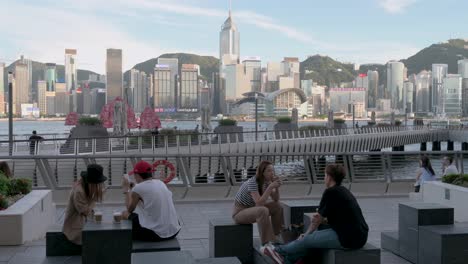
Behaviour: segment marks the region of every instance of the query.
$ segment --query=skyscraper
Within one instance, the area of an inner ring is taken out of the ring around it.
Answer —
[[[107,91],[106,102],[112,102],[115,98],[119,97],[123,98],[123,86],[122,63],[122,49],[107,49],[106,66],[106,89]]]
[[[462,113],[464,117],[468,117],[468,59],[458,60],[458,75],[459,73],[462,79]]]
[[[421,71],[420,73],[416,75],[415,81],[416,99],[416,107],[415,112],[420,113],[427,113],[431,111],[430,105],[431,105],[430,89],[432,81],[431,71]]]
[[[413,95],[414,91],[414,85],[412,82],[406,81],[404,83],[404,107],[405,113],[413,113],[414,111],[414,99]]]
[[[65,49],[65,75],[66,91],[69,92],[75,90],[77,85],[77,74],[76,57],[77,53],[76,49]]]
[[[28,65],[17,61],[15,68],[14,84],[13,91],[13,114],[20,116],[21,114],[21,104],[29,103],[29,82]]]
[[[299,58],[293,57],[285,57],[281,63],[282,73],[284,76],[291,77],[293,80],[293,86],[288,88],[300,88],[300,65]]]
[[[279,90],[279,82],[278,78],[283,74],[283,72],[281,68],[281,63],[277,62],[268,62],[267,65],[267,82],[265,90],[265,92],[273,92]]]
[[[243,94],[251,91],[250,88],[250,84],[244,71],[243,65],[239,64],[231,64],[225,66],[224,72],[225,74],[224,78],[225,82],[226,100],[234,101],[243,97]]]
[[[5,94],[5,90],[4,85],[5,79],[4,73],[5,65],[4,63],[0,63],[0,115],[1,115],[5,114],[6,110],[5,108],[6,106],[5,101],[6,99]]]
[[[440,100],[442,103],[438,109],[441,111],[439,112],[448,116],[457,116],[461,115],[462,111],[462,105],[461,107],[462,99],[462,77],[458,74],[447,74],[444,78],[442,87],[443,87],[441,92],[444,96],[439,96]]]
[[[44,116],[47,115],[47,106],[46,97],[47,85],[46,81],[40,80],[37,82],[38,92],[38,105],[40,113],[40,115]]]
[[[221,65],[232,64],[233,61],[238,65],[240,58],[240,34],[234,22],[231,14],[231,10],[229,10],[229,15],[224,23],[221,28],[220,37],[220,55]],[[229,59],[229,62],[225,61]]]
[[[165,106],[163,107],[165,112],[176,112],[177,101],[176,96],[177,98],[177,91],[179,68],[179,63],[177,58],[158,58],[158,65],[164,72],[169,69],[169,84],[162,86],[161,80],[166,81],[165,73],[163,77],[160,74],[158,77],[159,83],[159,87],[164,89],[164,99],[163,101]],[[156,83],[156,75],[154,79]],[[156,68],[155,70],[155,76],[156,74]]]
[[[28,90],[29,102],[36,102],[37,100],[37,87],[34,87],[33,83],[32,66],[32,60],[30,59],[25,58],[24,55],[21,55],[20,58],[21,63],[22,63],[27,65],[28,73],[28,82],[29,80],[28,86],[29,92]]]
[[[262,75],[261,68],[261,61],[259,57],[249,57],[243,61],[244,69],[244,71],[248,80],[250,83],[250,91],[255,92],[260,92],[261,90],[261,79]]]
[[[379,76],[378,71],[374,71],[370,70],[367,72],[368,80],[368,94],[367,107],[370,108],[376,108],[376,103],[377,99],[382,99],[384,95],[379,95],[378,91],[379,91],[378,87],[379,83]]]
[[[129,103],[133,108],[136,113],[142,113],[144,109],[148,105],[149,91],[150,90],[149,83],[149,78],[145,72],[141,72],[135,69],[131,69],[130,76],[130,86]]]
[[[172,71],[168,65],[164,65],[156,64],[154,72],[154,91],[153,100],[154,100],[153,104],[156,112],[175,112],[174,86],[172,86],[172,77],[171,79]]]
[[[403,110],[403,89],[404,75],[405,67],[403,63],[396,61],[391,61],[387,63],[387,91],[390,95],[391,103],[391,108],[395,110]]]
[[[55,63],[46,63],[45,79],[46,83],[46,91],[55,91],[55,84],[57,80],[56,65]]]
[[[182,64],[181,68],[180,79],[180,84],[178,94],[178,100],[177,111],[180,112],[198,112],[199,108],[199,80],[198,75],[199,69],[199,65],[191,64]]]
[[[443,87],[443,79],[447,76],[448,72],[448,65],[446,64],[432,64],[432,71],[431,106],[431,110],[433,113],[440,114],[444,111],[442,109],[443,99],[444,93],[442,93]]]
[[[67,87],[66,83],[57,82],[56,84],[55,97],[55,114],[60,115],[67,115],[69,112],[69,101],[70,97],[68,92],[67,91]]]

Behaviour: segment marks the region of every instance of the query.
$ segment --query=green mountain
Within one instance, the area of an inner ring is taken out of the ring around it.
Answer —
[[[405,65],[408,69],[408,74],[416,74],[423,70],[432,70],[432,64],[439,63],[444,64],[448,64],[448,73],[457,73],[458,70],[457,61],[464,58],[468,58],[468,41],[461,39],[452,39],[444,43],[434,44],[420,51],[407,59],[401,60]]]
[[[136,64],[133,68],[146,73],[147,74],[154,74],[154,68],[157,63],[158,58],[176,58],[179,60],[179,64],[198,64],[200,67],[200,73],[205,80],[211,80],[213,72],[217,72],[219,68],[219,60],[212,56],[202,56],[193,54],[181,53],[172,53],[170,54],[164,54],[156,58],[153,58],[141,63]],[[128,84],[130,77],[130,72],[129,70],[124,73],[124,79]]]
[[[335,60],[327,56],[315,55],[309,57],[304,61],[300,63],[301,71],[301,79],[311,79],[316,82],[320,85],[326,85],[330,87],[339,85],[342,82],[349,82],[353,81],[356,75],[353,64],[342,63]]]

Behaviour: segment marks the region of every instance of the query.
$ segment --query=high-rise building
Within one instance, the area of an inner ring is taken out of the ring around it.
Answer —
[[[249,57],[243,61],[244,69],[247,78],[250,83],[250,91],[255,92],[260,92],[261,90],[262,80],[262,76],[261,61],[259,57]]]
[[[182,64],[181,69],[180,78],[180,82],[178,94],[178,99],[177,112],[198,112],[200,107],[199,104],[199,65],[191,64]]]
[[[70,109],[69,103],[70,95],[69,97],[69,92],[67,92],[67,83],[58,82],[56,83],[55,98],[55,114],[63,116],[68,114]]]
[[[40,80],[37,82],[38,92],[38,105],[40,113],[40,115],[44,115],[43,116],[47,115],[46,93],[47,89],[47,85],[46,81]]]
[[[459,73],[462,79],[462,113],[464,117],[468,117],[468,59],[458,60],[458,75]]]
[[[439,94],[439,99],[442,103],[438,106],[439,112],[448,116],[457,116],[461,115],[462,111],[462,105],[461,107],[462,99],[462,77],[458,74],[447,74],[442,81],[443,81],[442,89]]]
[[[25,104],[29,103],[29,81],[28,68],[27,64],[22,63],[18,61],[15,66],[15,72],[13,92],[13,113],[18,116],[21,116],[21,104]]]
[[[340,112],[345,113],[352,114],[353,110],[353,104],[354,106],[354,112],[356,117],[365,117],[365,92],[366,94],[365,88],[329,88],[330,96],[330,109],[336,112]]]
[[[293,86],[288,88],[300,88],[300,63],[299,58],[293,57],[285,57],[281,63],[282,75],[293,78]]]
[[[279,76],[283,75],[283,71],[280,62],[268,62],[267,65],[267,82],[265,90],[265,92],[273,92],[279,90]]]
[[[101,88],[95,88],[91,90],[91,113],[94,114],[100,114],[106,102],[106,90]]]
[[[28,86],[29,92],[28,90],[29,102],[37,102],[37,87],[34,87],[33,81],[32,68],[32,60],[30,59],[25,58],[24,55],[21,55],[20,58],[20,62],[27,65],[28,73],[28,82],[29,80]]]
[[[421,71],[420,73],[416,75],[415,80],[416,99],[415,101],[416,107],[415,112],[420,113],[427,113],[431,111],[431,104],[430,89],[432,81],[432,76],[430,71]]]
[[[304,92],[308,98],[311,97],[312,97],[312,93],[313,81],[312,79],[307,79],[309,80],[301,80],[301,88]]]
[[[123,86],[122,63],[122,49],[107,49],[106,66],[106,102],[110,102],[119,97],[123,98]]]
[[[374,71],[370,70],[367,73],[368,81],[367,102],[367,107],[370,108],[376,108],[376,103],[377,99],[383,98],[383,93],[382,95],[377,91],[379,91],[378,87],[379,83],[379,76],[378,71]]]
[[[174,88],[172,81],[172,73],[171,69],[168,65],[164,65],[156,64],[154,72],[154,94],[153,96],[154,100],[153,104],[156,112],[175,112]]]
[[[141,72],[135,69],[131,69],[130,76],[130,90],[128,99],[130,104],[135,112],[136,113],[142,113],[147,105],[148,105],[150,92],[150,79],[145,72]]]
[[[46,115],[49,116],[53,116],[56,114],[55,109],[55,91],[47,91],[45,92],[46,104]]]
[[[446,64],[432,64],[432,75],[431,98],[431,111],[436,114],[440,114],[444,111],[441,109],[443,102],[443,92],[442,94],[443,86],[443,79],[447,76],[448,72],[448,65]]]
[[[209,88],[207,81],[204,86],[200,89],[200,96],[199,94],[200,102],[200,109],[204,107],[210,107],[211,109],[212,103],[212,93],[210,87]]]
[[[412,82],[406,81],[404,83],[404,107],[405,113],[413,113],[414,111],[414,99],[413,95],[414,91],[414,85]]]
[[[213,105],[212,114],[216,115],[221,114],[225,114],[227,110],[226,101],[226,96],[225,92],[224,79],[220,78],[220,74],[218,72],[214,72],[212,76],[213,92]]]
[[[169,107],[169,104],[166,109],[170,112],[175,112],[175,109],[177,105],[177,92],[179,68],[179,63],[177,58],[158,58],[158,65],[161,66],[167,66],[167,68],[170,71],[169,78],[170,83],[167,89],[168,94],[165,102],[168,104],[170,99],[172,102]]]
[[[5,82],[4,69],[5,71],[5,65],[4,63],[0,63],[0,115],[4,115],[6,112],[6,101],[7,101],[6,97],[4,84]]]
[[[77,86],[77,69],[76,60],[77,50],[75,49],[65,49],[65,73],[66,91],[70,92],[71,91],[75,90]]]
[[[55,84],[57,80],[56,64],[54,63],[46,63],[46,68],[44,80],[46,81],[47,88],[46,86],[46,91],[55,91]]]
[[[392,109],[399,110],[403,110],[403,89],[404,75],[405,67],[403,63],[396,61],[391,61],[387,63],[387,90],[390,96]]]
[[[237,65],[240,59],[240,34],[234,22],[231,14],[231,10],[229,10],[229,15],[224,23],[221,28],[220,37],[220,54],[221,66],[228,64],[232,64],[232,62],[225,62],[224,59],[234,60]]]
[[[224,67],[225,93],[226,91],[225,97],[227,101],[233,101],[242,98],[244,93],[250,92],[250,84],[244,72],[243,65],[239,64],[231,64],[229,65],[225,65]]]

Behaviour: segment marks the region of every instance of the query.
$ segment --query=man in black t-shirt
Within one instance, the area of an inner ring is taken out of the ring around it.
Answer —
[[[31,132],[34,134],[30,136],[29,139],[30,144],[29,142],[30,153],[31,155],[35,155],[37,153],[37,149],[36,146],[38,143],[38,142],[43,140],[43,137],[37,135],[37,133],[35,130]]]
[[[286,245],[278,246],[277,247],[269,246],[263,248],[263,253],[271,257],[277,263],[294,263],[299,259],[306,256],[310,249],[317,248],[357,249],[363,247],[367,241],[368,233],[369,228],[364,218],[360,207],[355,198],[350,191],[341,185],[346,173],[343,165],[334,164],[326,166],[325,173],[325,184],[327,188],[323,193],[318,212],[313,215],[312,222],[307,231],[296,240]],[[328,224],[330,228],[319,230],[316,229],[322,224]]]

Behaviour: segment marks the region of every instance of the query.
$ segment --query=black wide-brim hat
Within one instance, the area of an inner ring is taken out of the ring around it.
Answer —
[[[101,165],[95,164],[91,164],[87,166],[87,171],[83,171],[81,172],[81,176],[86,179],[86,182],[90,183],[99,184],[107,180],[107,176],[106,178],[103,174],[103,168]]]

